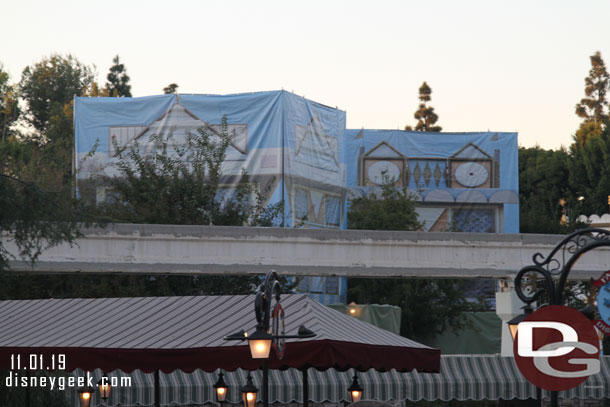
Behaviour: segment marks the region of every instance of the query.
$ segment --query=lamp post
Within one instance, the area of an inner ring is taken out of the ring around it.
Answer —
[[[515,278],[515,289],[518,296],[526,305],[526,310],[546,292],[549,300],[549,305],[561,305],[563,301],[563,291],[569,274],[575,264],[581,256],[590,251],[600,247],[610,247],[610,231],[596,228],[591,228],[572,233],[556,245],[546,258],[540,252],[533,255],[533,264],[521,269]],[[543,286],[531,294],[523,289],[527,273],[534,273],[542,275]],[[558,391],[551,391],[551,407],[558,407]],[[554,277],[558,277],[557,281]]]
[[[219,375],[217,382],[215,383],[213,387],[215,388],[217,401],[218,401],[220,405],[226,400],[226,396],[228,391],[228,385],[225,383],[222,372],[220,372]]]
[[[270,323],[272,313],[271,304],[274,297],[276,301],[274,312],[277,318],[280,314],[283,319],[283,311],[279,305],[280,299],[280,284],[278,274],[272,270],[266,274],[264,280],[258,287],[255,294],[255,314],[257,322],[255,333],[249,336],[243,330],[225,337],[224,340],[248,340],[252,359],[262,359],[263,376],[262,397],[263,407],[269,407],[269,399],[268,361],[270,356],[270,350],[274,342],[276,345],[276,354],[281,346],[283,353],[284,339],[293,338],[310,338],[317,335],[313,332],[301,325],[298,330],[297,335],[285,335],[283,331],[283,326],[275,331],[273,335],[271,334]],[[284,354],[277,354],[280,360]],[[249,383],[251,383],[251,378],[249,375]]]
[[[357,402],[361,400],[363,395],[363,388],[359,385],[358,380],[356,372],[353,377],[353,379],[352,383],[348,389],[350,399],[352,403],[353,403]]]
[[[513,342],[515,340],[518,329],[519,324],[524,320],[526,319],[528,315],[532,313],[532,309],[528,303],[523,309],[524,309],[524,313],[519,315],[507,322]]]
[[[249,371],[247,378],[247,381],[245,385],[241,387],[240,392],[241,390],[244,406],[245,407],[255,407],[258,390],[254,385],[252,381],[252,378]]]
[[[529,303],[525,305],[527,306],[522,307],[524,313],[518,315],[514,318],[507,322],[513,342],[514,342],[518,331],[519,324],[525,320],[533,311]],[[536,386],[536,407],[542,407],[542,396],[540,387]]]
[[[106,405],[108,399],[110,396],[111,387],[109,379],[105,372],[102,377],[97,383],[100,392],[100,396]]]

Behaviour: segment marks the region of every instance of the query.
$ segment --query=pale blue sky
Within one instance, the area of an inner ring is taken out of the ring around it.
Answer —
[[[518,131],[520,145],[553,148],[569,144],[579,122],[573,107],[584,95],[584,79],[590,67],[589,56],[599,50],[610,65],[610,0],[554,1],[531,0],[361,1],[263,1],[213,1],[65,0],[41,1],[19,0],[2,6],[0,61],[17,82],[24,67],[54,53],[70,53],[84,63],[97,65],[98,79],[103,84],[114,54],[119,54],[129,73],[134,96],[159,95],[168,83],[177,82],[181,93],[235,93],[285,88],[315,101],[347,111],[347,128],[403,128],[405,124],[414,124],[413,113],[418,106],[417,91],[424,79],[433,89],[432,101],[445,131]]]

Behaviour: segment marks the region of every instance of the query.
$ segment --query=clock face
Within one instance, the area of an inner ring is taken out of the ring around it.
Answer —
[[[455,173],[455,177],[458,182],[464,186],[469,187],[476,187],[481,185],[485,183],[489,177],[488,170],[482,165],[478,163],[474,162],[467,162],[459,165],[456,169]]]
[[[367,172],[367,175],[370,181],[378,185],[382,185],[386,183],[392,183],[400,180],[401,171],[398,165],[392,162],[388,161],[378,161],[370,165]]]

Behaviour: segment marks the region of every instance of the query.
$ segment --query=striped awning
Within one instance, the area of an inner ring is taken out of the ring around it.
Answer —
[[[245,341],[225,341],[224,337],[244,329],[251,335],[255,330],[254,296],[235,296],[150,297],[134,298],[62,299],[0,301],[0,367],[10,368],[10,356],[20,354],[25,361],[31,354],[42,355],[46,368],[55,354],[66,354],[67,371],[79,368],[90,370],[98,368],[107,371],[119,369],[128,372],[138,369],[147,372],[158,370],[169,373],[177,369],[187,372],[199,369],[211,372],[221,368],[230,371],[240,368],[254,370],[260,368],[260,362],[251,358],[249,349]],[[420,371],[437,372],[440,366],[440,350],[426,346],[331,309],[302,294],[282,295],[281,303],[285,313],[286,334],[295,335],[301,324],[316,333],[316,337],[305,339],[287,339],[286,355],[280,360],[272,353],[268,363],[271,369],[305,368],[348,370],[354,368],[363,371],[368,369],[409,371],[416,369]]]
[[[450,355],[441,357],[441,374],[411,372],[407,373],[370,371],[358,373],[359,382],[364,387],[364,399],[383,401],[420,400],[470,400],[527,399],[536,397],[536,389],[519,372],[513,358],[494,355]],[[217,379],[217,374],[198,370],[191,373],[176,371],[170,374],[160,374],[160,389],[161,405],[216,404],[213,385]],[[315,403],[341,403],[347,400],[347,388],[351,383],[353,372],[341,372],[331,369],[324,371],[308,369],[309,400]],[[116,371],[110,376],[128,376],[132,378],[132,387],[113,388],[109,406],[144,406],[153,405],[154,375],[135,371],[129,374]],[[294,368],[284,371],[270,370],[270,402],[284,404],[302,402],[302,372]],[[601,357],[601,373],[591,377],[578,387],[558,394],[560,398],[597,399],[610,397],[610,357]],[[247,372],[242,370],[225,373],[225,380],[229,386],[228,400],[232,403],[240,403],[239,387],[245,383]],[[255,385],[260,388],[262,381],[262,372],[252,372]],[[96,380],[101,376],[100,370],[94,373]],[[84,373],[76,371],[77,376]]]

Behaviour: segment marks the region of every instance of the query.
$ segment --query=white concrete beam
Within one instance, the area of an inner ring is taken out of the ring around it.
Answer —
[[[152,273],[255,274],[260,274],[272,269],[291,275],[390,277],[406,276],[436,278],[485,277],[512,278],[523,266],[531,264],[534,253],[539,252],[546,256],[562,236],[544,235],[366,231],[271,228],[117,224],[103,229],[85,229],[76,246],[63,245],[49,249],[42,254],[33,269],[27,262],[11,261],[12,270],[23,272],[32,271],[42,273],[69,272]],[[610,268],[610,250],[597,249],[583,256],[570,277],[578,279],[596,277]],[[10,251],[15,252],[14,245],[3,239]]]

